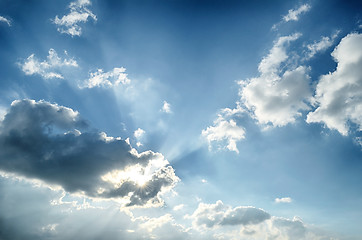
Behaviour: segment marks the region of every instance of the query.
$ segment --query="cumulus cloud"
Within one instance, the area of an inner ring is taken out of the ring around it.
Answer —
[[[161,109],[162,112],[168,113],[172,113],[171,108],[170,102],[169,104],[166,100],[165,102],[164,100],[163,105]]]
[[[240,206],[233,208],[224,204],[220,201],[218,201],[214,204],[210,204],[200,203],[198,207],[191,216],[187,215],[186,218],[192,220],[193,229],[198,231],[201,235],[200,239],[215,239],[219,240],[224,239],[236,240],[243,239],[257,240],[261,239],[296,240],[310,240],[333,239],[333,238],[321,230],[306,224],[298,217],[291,219],[273,216],[261,209],[250,206]]]
[[[315,41],[314,43],[310,44],[307,45],[307,59],[309,59],[311,58],[318,53],[324,51],[333,45],[335,39],[338,35],[339,32],[337,32],[330,37],[323,36],[320,41]]]
[[[60,18],[57,15],[53,21],[58,27],[57,30],[61,33],[70,34],[68,35],[75,36],[80,36],[82,32],[82,28],[78,25],[81,23],[84,23],[88,21],[89,18],[93,19],[95,22],[97,19],[96,15],[91,12],[87,7],[91,5],[91,2],[88,0],[79,0],[77,1],[71,2],[69,6],[70,11],[71,12],[66,15]]]
[[[0,22],[4,22],[4,23],[8,24],[9,28],[11,25],[11,21],[8,19],[2,16],[0,16]]]
[[[301,116],[303,110],[309,110],[307,102],[311,98],[310,79],[308,72],[308,68],[304,66],[295,67],[288,64],[289,57],[287,53],[287,47],[289,43],[298,39],[302,35],[297,33],[295,34],[281,37],[277,40],[267,56],[263,58],[258,67],[261,76],[238,82],[241,87],[240,92],[241,100],[253,118],[257,120],[259,124],[273,126],[283,126],[295,121],[297,117]]]
[[[82,129],[87,129],[87,123],[81,118],[79,113],[71,109],[44,101],[24,100],[17,100],[12,103],[3,120],[0,124],[0,169],[6,172],[14,173],[22,176],[41,180],[48,184],[61,186],[66,192],[81,194],[92,198],[105,199],[114,199],[126,206],[160,206],[163,202],[160,195],[172,189],[179,179],[175,174],[174,170],[164,158],[162,154],[149,151],[139,153],[124,140],[108,136],[102,132],[81,132]]]
[[[287,22],[292,21],[297,21],[299,20],[299,16],[304,13],[308,12],[311,8],[312,7],[308,4],[304,4],[299,7],[300,8],[295,9],[291,9],[289,10],[287,15],[283,16],[283,21]]]
[[[208,142],[210,151],[212,148],[213,143],[217,143],[219,146],[219,148],[226,148],[231,151],[239,152],[236,145],[237,141],[239,141],[245,138],[245,131],[243,127],[237,125],[235,120],[235,116],[239,116],[244,111],[238,104],[238,107],[234,109],[226,108],[221,110],[219,114],[218,113],[218,118],[214,121],[214,125],[208,127],[202,131],[202,136],[205,137]]]
[[[46,60],[42,61],[42,62],[37,59],[34,54],[30,55],[26,60],[21,63],[18,63],[22,71],[27,75],[32,75],[36,74],[40,76],[45,79],[58,78],[63,79],[63,74],[59,73],[63,67],[78,67],[77,63],[74,59],[70,58],[63,59],[59,57],[57,53],[54,49],[50,49]]]
[[[78,87],[82,88],[86,88],[103,87],[107,88],[116,86],[121,85],[125,85],[130,83],[130,79],[127,78],[127,74],[125,73],[126,69],[127,68],[120,67],[122,68],[115,68],[109,72],[105,72],[101,69],[99,69],[95,72],[94,73],[90,73],[90,76],[88,80],[84,81],[84,83]]]
[[[337,63],[337,67],[335,71],[322,76],[321,77],[316,87],[316,92],[314,98],[314,104],[317,108],[307,115],[307,123],[324,123],[326,127],[337,130],[339,132],[343,135],[348,135],[350,129],[351,123],[356,125],[360,132],[362,129],[362,45],[362,34],[353,33],[344,37],[332,53],[333,58]]]
[[[231,206],[225,205],[222,201],[218,200],[215,204],[210,204],[200,203],[198,207],[192,215],[187,217],[193,219],[193,225],[196,227],[201,226],[209,228],[217,227],[222,226],[247,225],[251,225],[260,223],[270,218],[270,215],[266,212],[264,210],[249,206],[241,206],[233,208]]]
[[[275,201],[277,203],[291,203],[292,201],[293,200],[289,197],[286,197],[282,198],[276,198]]]

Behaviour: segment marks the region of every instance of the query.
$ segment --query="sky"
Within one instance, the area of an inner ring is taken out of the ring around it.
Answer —
[[[296,239],[320,240],[330,239],[355,240],[362,237],[362,2],[335,0],[284,1],[204,0],[52,0],[0,0],[0,240],[33,239],[128,239],[191,240]]]

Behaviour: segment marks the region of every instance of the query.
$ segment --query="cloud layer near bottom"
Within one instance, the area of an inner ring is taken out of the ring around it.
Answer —
[[[139,209],[137,216],[130,211],[120,211],[117,205],[108,203],[104,204],[80,197],[72,197],[61,190],[57,190],[36,186],[28,181],[0,177],[0,186],[7,194],[0,194],[0,205],[5,207],[0,215],[0,239],[35,239],[39,240],[48,239],[58,240],[63,239],[85,239],[89,240],[100,239],[119,240],[123,239],[132,240],[148,239],[171,240],[202,240],[206,239],[211,240],[231,239],[229,240],[252,239],[256,240],[265,239],[275,239],[282,240],[293,239],[304,240],[333,239],[325,234],[307,225],[300,218],[289,219],[272,216],[264,210],[249,206],[240,206],[232,207],[220,201],[211,204],[201,203],[184,219],[171,210],[166,208],[158,209],[157,214],[151,214],[144,211],[146,209]]]

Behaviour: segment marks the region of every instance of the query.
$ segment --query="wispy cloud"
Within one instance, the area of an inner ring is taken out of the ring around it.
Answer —
[[[90,10],[86,7],[91,5],[91,2],[88,0],[80,0],[72,2],[71,2],[69,6],[70,10],[70,13],[60,18],[57,15],[53,21],[58,27],[57,30],[61,33],[70,34],[68,35],[75,36],[80,36],[82,33],[82,29],[79,24],[87,22],[89,18],[93,19],[94,21],[98,20],[95,14],[90,11]]]
[[[335,71],[322,76],[316,87],[316,93],[313,100],[316,107],[316,109],[307,115],[307,122],[310,123],[318,122],[323,123],[330,129],[335,129],[343,135],[348,135],[350,128],[350,123],[356,124],[358,131],[362,131],[362,68],[359,66],[362,66],[362,34],[352,33],[343,38],[339,44],[332,53],[332,55],[337,63],[337,67]]]
[[[272,30],[277,30],[277,29],[281,24],[292,21],[299,21],[299,18],[301,14],[308,12],[311,8],[312,7],[308,4],[304,4],[299,7],[300,8],[294,9],[292,9],[288,10],[288,14],[284,16],[283,16],[281,21],[277,23],[272,26]]]
[[[324,51],[333,45],[334,41],[338,35],[339,31],[338,31],[330,37],[323,36],[319,41],[315,41],[314,43],[310,44],[307,45],[307,59],[309,59],[316,55],[318,53]]]
[[[9,28],[11,25],[11,21],[8,19],[2,16],[0,16],[0,22],[4,22],[4,23],[8,24]]]
[[[126,69],[126,68],[121,67],[119,68],[115,68],[111,71],[105,72],[101,69],[99,69],[95,72],[94,73],[90,73],[90,77],[80,85],[78,86],[81,88],[87,88],[102,87],[107,88],[117,86],[123,84],[121,85],[129,84],[131,81],[127,78],[127,74],[125,73]]]
[[[289,197],[286,197],[282,198],[276,198],[275,201],[277,203],[291,203],[292,201],[293,200]]]
[[[73,58],[63,59],[59,57],[57,53],[54,49],[50,49],[46,60],[40,62],[35,56],[35,54],[30,55],[24,62],[18,63],[22,71],[27,75],[32,75],[36,74],[40,75],[43,79],[58,78],[64,78],[62,74],[60,73],[63,67],[78,67],[77,62]]]
[[[300,8],[295,9],[291,9],[289,10],[287,15],[283,16],[283,21],[287,22],[292,21],[297,21],[299,20],[299,16],[304,13],[308,12],[311,8],[312,7],[308,4],[304,4],[299,7]]]

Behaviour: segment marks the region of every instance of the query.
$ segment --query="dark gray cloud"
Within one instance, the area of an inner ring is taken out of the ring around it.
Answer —
[[[126,141],[119,138],[108,137],[105,133],[90,131],[81,133],[80,131],[87,130],[87,123],[81,119],[79,113],[71,109],[44,101],[24,100],[18,100],[13,102],[11,106],[0,125],[0,169],[4,171],[18,174],[30,178],[40,179],[49,184],[59,185],[69,192],[74,193],[81,193],[90,197],[101,198],[124,198],[126,205],[131,206],[162,203],[159,194],[172,188],[178,180],[172,168],[161,154],[150,151],[139,153],[129,145]],[[139,169],[131,174],[126,171],[135,168]],[[137,179],[144,178],[141,185]],[[103,177],[108,174],[108,178]]]

